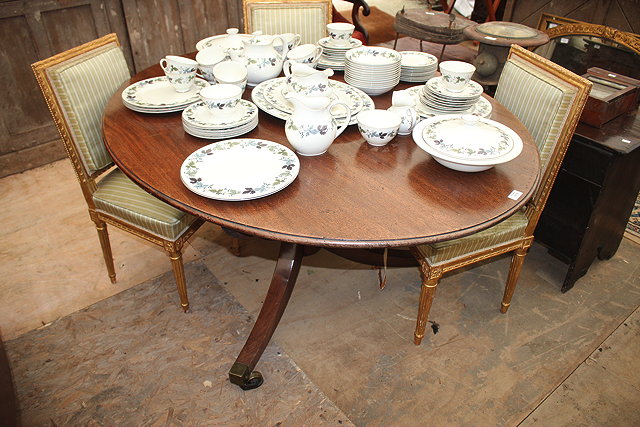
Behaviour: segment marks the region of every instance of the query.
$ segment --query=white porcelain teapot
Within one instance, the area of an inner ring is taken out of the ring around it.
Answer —
[[[329,96],[332,90],[329,84],[329,77],[334,75],[333,69],[317,70],[306,64],[288,60],[284,62],[283,69],[286,80],[288,90],[296,93],[300,95],[311,96]]]
[[[333,142],[346,128],[351,118],[350,108],[342,101],[333,101],[328,96],[310,97],[288,92],[285,96],[293,105],[294,111],[285,122],[285,133],[289,142],[298,153],[305,156],[315,156],[325,153]],[[342,125],[338,126],[336,121],[331,112],[336,105],[345,108],[347,113]]]
[[[283,65],[288,49],[281,37],[277,36],[262,35],[261,32],[255,32],[250,40],[243,40],[244,49],[240,50],[229,50],[229,54],[232,60],[241,63],[247,67],[248,77],[248,84],[253,86],[269,79],[277,77],[281,73]],[[284,45],[282,54],[278,53],[274,47],[274,41],[278,40]]]

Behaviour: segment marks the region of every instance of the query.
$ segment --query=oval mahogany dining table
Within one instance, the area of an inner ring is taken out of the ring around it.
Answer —
[[[193,137],[183,130],[180,113],[146,114],[131,111],[122,104],[121,91],[134,82],[163,74],[157,64],[139,73],[121,87],[108,102],[103,117],[103,136],[109,152],[120,169],[149,193],[177,208],[229,229],[250,235],[281,242],[279,256],[269,289],[254,327],[229,373],[230,380],[244,389],[256,388],[262,384],[262,376],[254,369],[276,328],[289,300],[304,256],[322,247],[345,254],[352,250],[398,248],[458,238],[487,228],[514,213],[529,200],[539,179],[539,158],[536,146],[523,124],[500,104],[490,98],[493,108],[492,119],[507,125],[519,134],[524,143],[522,153],[514,160],[479,173],[466,173],[447,169],[418,147],[410,136],[398,136],[383,148],[366,144],[355,125],[350,126],[334,142],[325,154],[313,157],[300,156],[300,171],[295,181],[281,191],[263,198],[246,201],[221,201],[205,198],[190,191],[181,181],[180,168],[185,158],[198,149],[215,141]],[[285,136],[284,121],[260,111],[258,128],[238,138],[257,138],[277,142],[291,148]],[[391,104],[391,92],[373,98],[376,108],[387,109]],[[515,190],[523,194],[517,199],[508,197]],[[243,98],[250,99],[251,88],[247,87]],[[412,86],[401,82],[398,90]]]

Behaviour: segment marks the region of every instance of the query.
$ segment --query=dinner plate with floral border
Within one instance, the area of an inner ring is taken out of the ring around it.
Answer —
[[[187,157],[181,166],[180,173],[183,184],[194,193],[207,198],[225,201],[247,201],[268,196],[284,189],[292,183],[298,175],[300,167],[299,159],[293,151],[286,147],[273,141],[245,138],[247,139],[231,139],[210,144],[198,149]]]

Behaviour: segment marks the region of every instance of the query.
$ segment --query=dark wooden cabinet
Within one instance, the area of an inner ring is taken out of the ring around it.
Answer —
[[[563,293],[572,288],[576,281],[586,273],[595,258],[608,259],[614,255],[620,243],[640,188],[640,114],[636,110],[610,122],[600,129],[581,123],[577,128],[535,233],[536,241],[546,245],[552,254],[570,265],[562,287]]]

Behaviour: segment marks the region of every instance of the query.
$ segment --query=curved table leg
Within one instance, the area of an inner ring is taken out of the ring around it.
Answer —
[[[252,371],[262,355],[278,324],[286,307],[294,287],[305,251],[306,246],[283,242],[280,247],[279,256],[268,292],[260,312],[252,330],[246,342],[229,373],[230,382],[237,385],[244,390],[252,390],[263,384],[263,378],[259,371]]]

